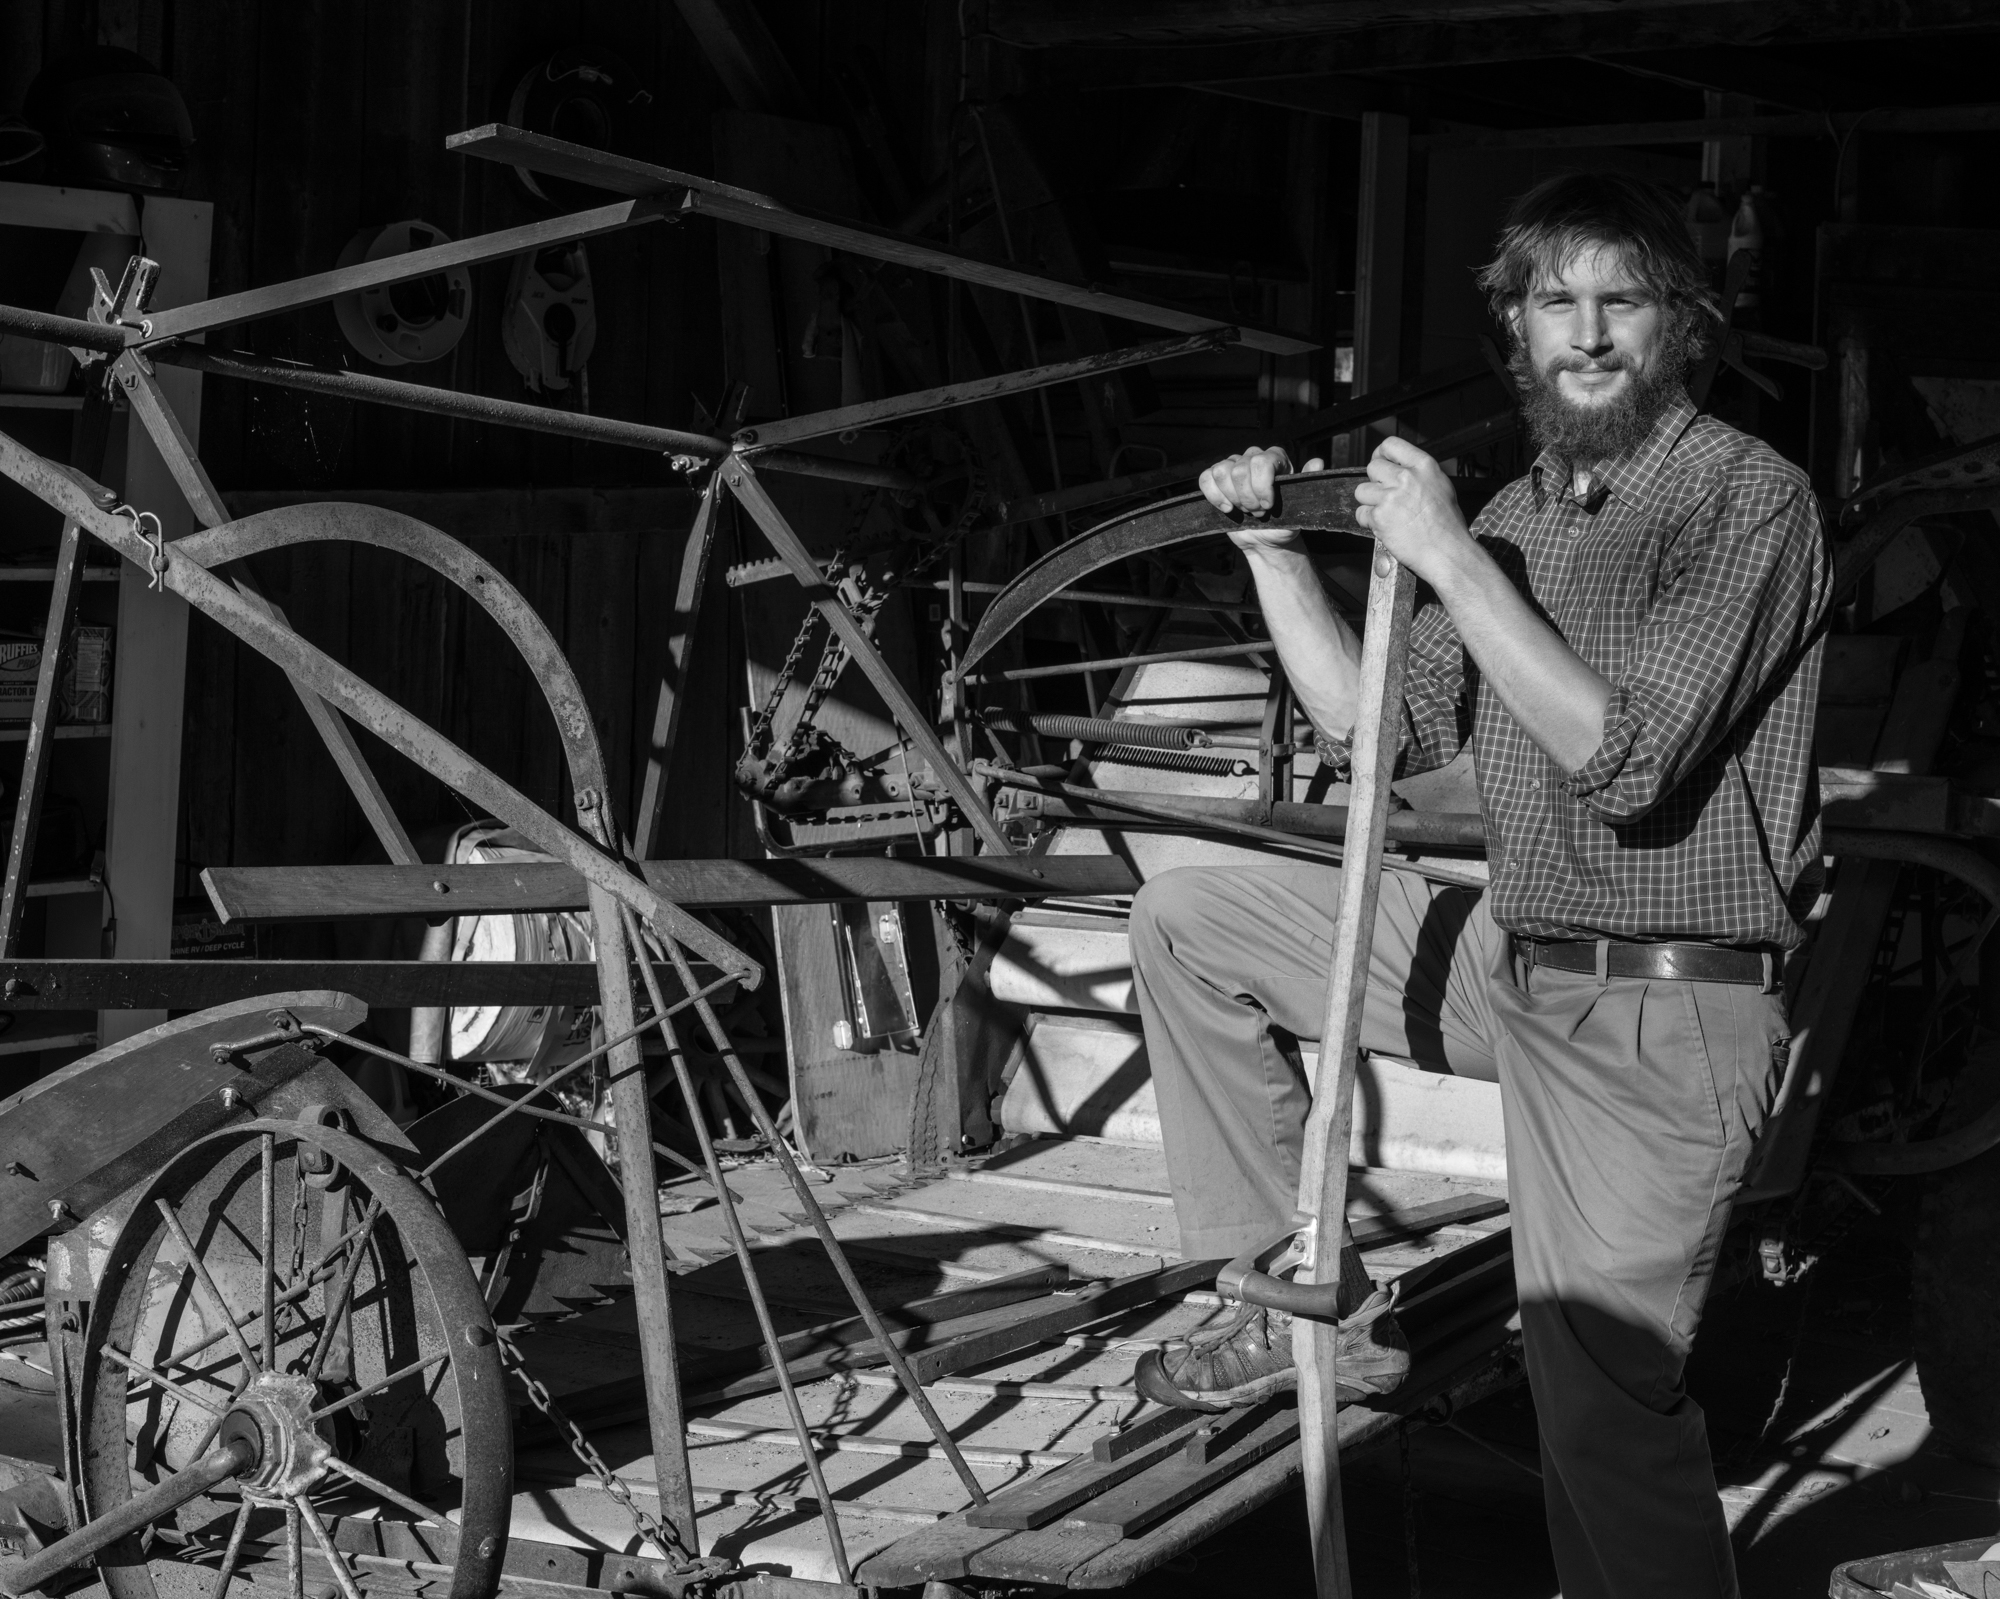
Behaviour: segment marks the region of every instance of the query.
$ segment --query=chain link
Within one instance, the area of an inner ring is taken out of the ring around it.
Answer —
[[[934,537],[924,554],[905,571],[894,556],[878,581],[869,582],[862,568],[850,574],[841,597],[851,615],[869,632],[877,614],[897,587],[927,582],[970,532],[985,502],[985,478],[969,445],[962,445],[967,463],[967,489],[954,522],[947,530],[926,501],[919,504]],[[815,726],[818,713],[853,657],[841,635],[830,631],[782,757],[771,766],[765,781],[774,787],[817,747],[844,764],[853,760],[852,754]],[[773,727],[786,691],[794,680],[821,617],[816,607],[809,608],[766,701],[752,725],[747,749],[760,760],[771,748]],[[846,564],[848,550],[880,500],[879,489],[859,506],[845,530],[839,547],[822,569],[828,582],[838,581]],[[904,540],[895,553],[899,557],[915,540]]]
[[[629,1488],[614,1473],[575,1422],[562,1411],[546,1387],[530,1373],[512,1341],[496,1328],[497,1345],[509,1368],[537,1410],[566,1435],[568,1446],[605,1492],[625,1510],[642,1539],[659,1549],[678,1574],[696,1569],[700,1560],[682,1546],[676,1534],[636,1504]]]

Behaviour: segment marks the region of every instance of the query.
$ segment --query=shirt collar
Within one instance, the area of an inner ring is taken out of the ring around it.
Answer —
[[[1626,451],[1591,467],[1593,512],[1600,507],[1606,490],[1630,508],[1639,508],[1658,479],[1670,455],[1698,413],[1685,391],[1677,393],[1644,440]],[[1572,494],[1573,474],[1569,463],[1544,448],[1532,469],[1537,504],[1544,498],[1544,479],[1559,497]]]

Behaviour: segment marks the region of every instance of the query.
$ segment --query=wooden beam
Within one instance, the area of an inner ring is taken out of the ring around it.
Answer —
[[[1402,684],[1416,588],[1415,575],[1378,547],[1372,561],[1354,734],[1347,856],[1334,924],[1332,956],[1321,1042],[1319,1082],[1304,1131],[1297,1206],[1313,1227],[1310,1255],[1296,1279],[1308,1283],[1337,1283],[1346,1224],[1348,1157],[1361,1028],[1402,699]],[[1337,1331],[1333,1325],[1301,1316],[1294,1318],[1292,1334],[1299,1375],[1298,1406],[1307,1507],[1312,1532],[1315,1575],[1319,1599],[1346,1599],[1352,1593],[1342,1512],[1336,1386]]]
[[[1310,340],[1284,332],[1229,322],[1186,308],[1042,275],[855,220],[785,205],[772,197],[675,170],[610,155],[499,124],[490,124],[450,136],[446,145],[454,150],[634,196],[668,196],[678,200],[684,214],[697,214],[860,256],[939,274],[990,288],[1183,333],[1238,325],[1244,346],[1273,353],[1296,354],[1316,347]]]
[[[1988,0],[1718,0],[1714,3],[1507,16],[1468,27],[1456,22],[1429,20],[1375,26],[1360,32],[1319,32],[1304,36],[1217,40],[1192,50],[1184,44],[1136,43],[1075,46],[1016,54],[1001,40],[995,46],[1013,57],[996,72],[1005,88],[1047,94],[1419,70],[1482,63],[1719,47],[1743,50],[1781,37],[1788,41],[1827,41],[1994,29],[1995,17]]]
[[[1060,895],[1122,895],[1136,892],[1140,882],[1125,861],[1111,857],[980,857],[672,860],[641,863],[645,877],[666,898],[692,908],[827,904],[845,900],[1036,899]],[[581,910],[587,901],[581,876],[561,862],[391,866],[211,867],[202,880],[223,922],[299,921],[374,916],[452,916]]]
[[[116,946],[125,955],[165,958],[170,952],[181,785],[182,728],[189,607],[180,595],[154,586],[146,570],[127,561],[121,565],[114,643],[109,805],[105,834],[105,875],[116,897]],[[159,316],[199,300],[209,287],[212,203],[148,196],[142,202],[142,219],[147,251],[161,263],[149,316]],[[128,503],[155,511],[166,545],[193,530],[194,518],[180,500],[173,472],[137,416],[128,419],[123,496]],[[159,386],[191,448],[198,448],[203,379],[193,372],[161,372]],[[164,1013],[99,1016],[98,1037],[108,1044],[168,1020]]]
[[[1988,131],[2000,127],[2000,105],[1965,105],[1933,108],[1887,108],[1869,111],[1722,116],[1688,120],[1518,129],[1463,129],[1412,138],[1413,148],[1432,150],[1512,148],[1584,148],[1678,143],[1690,144],[1751,137],[1803,137],[1839,139],[1860,127],[1872,133]]]

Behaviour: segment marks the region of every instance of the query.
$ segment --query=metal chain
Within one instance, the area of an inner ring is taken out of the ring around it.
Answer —
[[[568,1446],[605,1492],[625,1510],[642,1539],[658,1548],[678,1573],[694,1569],[699,1557],[686,1550],[674,1532],[637,1505],[629,1488],[611,1470],[577,1424],[562,1411],[546,1387],[533,1376],[510,1339],[496,1328],[497,1346],[510,1369],[537,1410],[566,1435]]]
[[[852,597],[843,596],[850,612],[866,629],[897,586],[926,582],[971,531],[985,503],[986,479],[970,446],[966,446],[967,490],[953,525],[944,530],[926,502],[921,507],[936,537],[908,571],[901,571],[893,558],[878,581],[868,582],[863,571],[855,572]],[[837,633],[829,632],[782,758],[774,766],[779,777],[793,769],[816,745],[839,757],[850,754],[815,727],[818,713],[853,657],[849,647]],[[748,748],[758,756],[770,748],[771,731],[786,690],[794,680],[819,618],[817,608],[809,608],[765,703],[752,725]],[[862,503],[849,522],[839,547],[823,568],[827,581],[834,581],[846,563],[846,552],[881,498],[879,490]],[[915,540],[906,540],[899,552]]]
[[[809,605],[764,705],[753,722],[748,746],[752,752],[760,754],[769,749],[772,727],[786,691],[795,679],[820,617],[817,608]],[[830,582],[846,563],[848,546],[857,536],[881,497],[879,490],[865,499],[851,516],[837,548],[822,569],[825,578]]]

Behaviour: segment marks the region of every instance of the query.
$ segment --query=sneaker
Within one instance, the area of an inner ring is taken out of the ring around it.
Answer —
[[[1220,1411],[1252,1405],[1297,1386],[1290,1313],[1245,1303],[1228,1323],[1141,1355],[1133,1377],[1140,1393],[1155,1402],[1175,1408]],[[1340,1404],[1391,1392],[1402,1383],[1411,1363],[1408,1345],[1393,1314],[1394,1288],[1377,1291],[1338,1326],[1336,1397]]]

